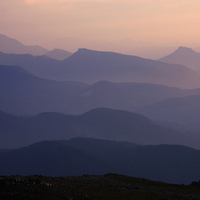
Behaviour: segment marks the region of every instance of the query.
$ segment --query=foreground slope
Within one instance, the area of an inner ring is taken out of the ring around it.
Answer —
[[[200,151],[190,148],[184,146],[172,145],[146,146],[141,146],[130,143],[90,139],[78,138],[67,141],[45,141],[15,150],[0,151],[0,160],[1,164],[0,169],[1,175],[31,175],[38,174],[48,176],[67,176],[89,174],[94,174],[99,175],[107,173],[117,173],[126,175],[171,183],[189,184],[193,181],[198,181],[200,177]]]
[[[160,200],[160,199],[183,200],[200,199],[200,194],[199,189],[191,186],[177,185],[167,184],[159,182],[152,181],[145,179],[135,178],[121,175],[113,174],[107,174],[102,176],[90,175],[79,176],[71,177],[58,177],[56,178],[40,176],[21,176],[1,177],[0,180],[1,187],[0,190],[0,199],[35,199],[48,200],[52,199],[56,200],[67,199],[82,200],[80,199],[101,200],[110,200],[123,199],[130,200],[134,199],[143,200],[149,199]]]
[[[151,60],[138,57],[125,55],[111,52],[103,52],[84,49],[79,49],[78,51],[68,58],[62,61],[60,61],[44,56],[18,55],[0,53],[0,64],[5,65],[16,65],[20,66],[34,74],[40,77],[57,80],[66,80],[87,82],[91,84],[103,80],[115,82],[141,82],[159,84],[184,88],[195,88],[200,86],[200,76],[190,69],[181,65],[174,65]]]

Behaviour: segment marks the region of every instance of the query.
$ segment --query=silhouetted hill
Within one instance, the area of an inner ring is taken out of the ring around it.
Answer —
[[[175,124],[179,124],[179,126],[186,130],[200,130],[199,119],[200,121],[200,113],[199,115],[200,107],[200,95],[189,95],[191,96],[173,98],[164,100],[146,107],[141,110],[140,113],[152,119],[158,120],[161,121],[165,121],[175,125]]]
[[[151,60],[138,57],[109,52],[103,52],[95,51],[84,49],[79,49],[76,53],[64,60],[60,61],[44,56],[16,55],[0,53],[0,64],[5,65],[17,65],[22,67],[34,74],[40,77],[45,78],[57,80],[63,80],[80,81],[90,83],[94,83],[98,81],[104,80],[116,82],[140,82],[162,84],[170,86],[174,86],[184,88],[195,88],[200,86],[200,76],[190,69],[184,66],[178,65],[174,65]]]
[[[4,66],[0,65],[0,91],[1,89],[0,98],[0,109],[5,112],[18,115],[23,114],[36,114],[41,112],[52,111],[62,112],[69,113],[73,112],[73,106],[76,101],[82,92],[83,88],[87,86],[85,83],[75,82],[69,82],[65,81],[61,82],[49,80],[47,80],[34,76],[27,71],[20,67],[16,66]]]
[[[5,53],[20,54],[27,54],[38,55],[42,55],[48,52],[48,50],[44,48],[39,46],[39,45],[32,46],[28,46],[23,44],[15,39],[7,37],[7,36],[0,34],[0,51]]]
[[[199,67],[200,59],[200,53],[195,52],[195,51],[190,48],[183,47],[179,47],[176,51],[167,56],[163,57],[164,58],[159,59],[160,61],[172,64],[180,64],[188,67],[198,72],[200,72],[200,65]]]
[[[54,49],[54,50],[47,52],[45,55],[51,58],[58,60],[64,60],[70,56],[72,55],[72,53],[61,49]]]
[[[169,129],[166,129],[153,123],[147,118],[143,116],[129,112],[125,111],[115,110],[103,108],[95,109],[88,112],[75,118],[76,124],[76,130],[82,134],[79,136],[92,137],[96,137],[104,139],[119,140],[123,141],[124,140],[133,142],[141,144],[155,144],[170,143],[177,144],[182,140],[179,136],[180,133]]]
[[[25,147],[19,149],[0,152],[0,171],[1,175],[32,175],[36,174],[52,176],[67,176],[89,174],[117,173],[126,175],[171,183],[189,184],[193,181],[199,180],[200,174],[199,170],[200,166],[200,151],[183,146],[173,145],[145,146],[138,146],[130,143],[99,140],[78,138],[67,141],[46,141],[38,143]]]
[[[42,142],[31,145],[28,147],[20,148],[22,149],[13,150],[1,153],[1,158],[7,154],[8,158],[1,167],[1,174],[18,174],[25,175],[36,174],[40,174],[52,176],[61,176],[76,175],[74,174],[80,175],[89,173],[92,174],[101,174],[106,172],[106,166],[107,166],[105,162],[101,162],[101,160],[96,158],[92,155],[76,148],[74,148],[68,145],[63,145],[58,142],[52,142]],[[14,170],[11,164],[15,159],[16,163]],[[12,162],[10,164],[8,162]]]
[[[6,127],[4,124],[0,126],[0,148],[14,148],[19,147],[43,140],[68,139],[75,137],[89,137],[121,141],[128,141],[140,144],[180,144],[189,146],[200,149],[199,144],[200,138],[191,136],[179,131],[157,125],[147,118],[143,116],[125,111],[116,110],[101,108],[90,111],[82,115],[74,116],[57,113],[42,113],[38,115],[30,117],[19,117],[12,121],[11,120],[5,121]],[[2,119],[4,114],[2,113]]]

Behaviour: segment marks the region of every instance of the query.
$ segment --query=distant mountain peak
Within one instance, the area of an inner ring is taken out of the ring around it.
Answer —
[[[64,60],[72,55],[72,53],[61,49],[53,49],[53,50],[46,53],[45,55],[51,58],[58,60]]]
[[[199,73],[200,71],[199,65],[200,59],[200,53],[199,53],[195,51],[191,48],[180,46],[177,50],[166,56],[158,60],[164,62],[171,64],[178,64],[183,65],[193,70],[194,70]]]
[[[173,53],[177,53],[177,52],[181,54],[185,54],[194,53],[192,54],[196,53],[198,52],[196,52],[191,48],[181,46]]]

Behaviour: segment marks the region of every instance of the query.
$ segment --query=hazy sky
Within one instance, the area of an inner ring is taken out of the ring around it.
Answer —
[[[135,41],[141,41],[147,43],[171,43],[178,42],[183,44],[192,43],[199,43],[200,39],[200,0],[0,0],[0,33],[16,39],[26,44],[39,44],[66,37],[82,37],[92,39],[100,39],[115,40],[129,38]]]

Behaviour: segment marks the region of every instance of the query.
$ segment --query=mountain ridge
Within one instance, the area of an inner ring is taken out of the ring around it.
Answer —
[[[47,52],[45,55],[51,58],[58,60],[64,60],[73,54],[71,52],[60,49],[54,49],[54,50]]]
[[[6,53],[24,54],[41,55],[42,55],[48,52],[48,50],[44,48],[39,46],[40,45],[30,45],[32,46],[25,45],[20,42],[17,40],[6,36],[2,34],[0,34],[0,51]]]
[[[22,175],[30,175],[39,174],[45,176],[74,176],[86,174],[90,174],[101,175],[107,173],[116,173],[141,178],[145,178],[156,181],[160,181],[168,183],[185,184],[189,184],[194,181],[198,181],[200,176],[199,170],[200,164],[200,150],[196,150],[188,147],[177,145],[166,145],[146,146],[136,145],[132,143],[103,140],[99,140],[90,138],[75,138],[71,140],[49,141],[44,141],[17,149],[5,151],[0,151],[0,162],[2,163],[0,166],[1,175],[11,175],[15,174]]]
[[[79,81],[92,84],[98,81],[104,80],[114,82],[144,82],[184,88],[195,88],[200,86],[200,75],[185,66],[178,65],[174,65],[148,59],[111,52],[103,52],[84,49],[79,49],[79,50],[63,61],[60,61],[43,56],[19,55],[0,53],[0,64],[5,65],[17,65],[22,67],[39,77],[57,80]]]
[[[142,109],[138,112],[152,119],[161,121],[165,121],[173,124],[173,123],[178,125],[179,123],[180,129],[182,125],[182,130],[188,131],[192,130],[195,131],[200,130],[199,122],[200,116],[199,117],[200,105],[200,95],[190,95],[183,97],[169,98],[148,106]]]
[[[158,60],[160,61],[172,64],[179,64],[184,65],[200,73],[200,69],[199,65],[200,61],[200,53],[198,53],[192,49],[191,48],[183,47],[182,46],[170,54]]]
[[[0,148],[11,147],[9,148],[14,148],[45,140],[52,140],[69,139],[75,137],[90,137],[102,139],[121,141],[130,141],[139,144],[147,145],[166,144],[179,144],[188,146],[199,149],[199,143],[200,139],[197,134],[195,138],[182,132],[161,126],[156,124],[146,117],[138,114],[125,111],[102,108],[98,108],[80,115],[66,115],[54,112],[48,113],[42,113],[34,116],[24,117],[18,117],[10,116],[4,117],[5,113],[2,112],[0,116],[4,118],[4,123],[0,125]],[[9,125],[7,127],[3,124]]]
[[[105,81],[100,81],[90,85],[82,82],[66,81],[59,81],[49,80],[37,77],[27,71],[23,68],[15,66],[0,66],[0,87],[1,91],[0,96],[0,110],[15,115],[30,115],[45,112],[59,112],[67,114],[81,114],[92,109],[100,107],[136,112],[143,107],[169,98],[200,94],[200,89],[183,89],[154,84],[144,83],[136,83],[132,82],[116,83]]]

